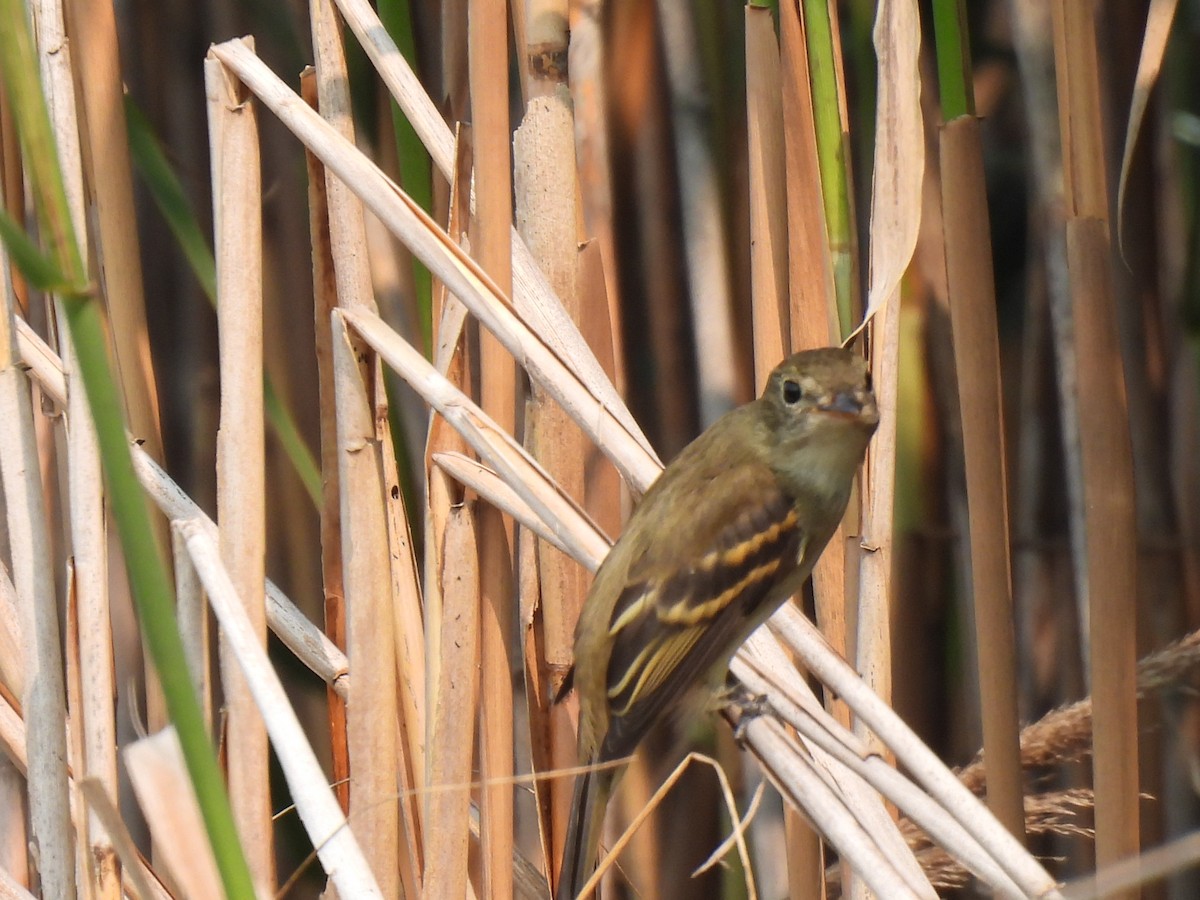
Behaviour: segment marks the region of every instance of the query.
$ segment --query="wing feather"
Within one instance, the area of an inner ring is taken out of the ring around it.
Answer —
[[[791,499],[777,488],[746,495],[754,500],[727,518],[707,544],[696,549],[696,560],[690,565],[668,568],[660,575],[649,575],[647,561],[642,559],[639,574],[650,576],[628,582],[611,611],[609,630],[613,643],[606,677],[610,716],[601,756],[612,758],[630,753],[656,719],[730,652],[759,619],[760,608],[777,585],[796,570],[805,541]]]

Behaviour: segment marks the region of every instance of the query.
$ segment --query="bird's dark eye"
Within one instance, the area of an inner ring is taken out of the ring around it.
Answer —
[[[802,399],[803,392],[800,384],[796,381],[788,379],[783,382],[782,395],[785,402],[790,405],[794,405]]]

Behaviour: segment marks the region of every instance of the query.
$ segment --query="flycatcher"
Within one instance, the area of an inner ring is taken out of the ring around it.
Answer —
[[[744,640],[802,585],[843,516],[853,482],[879,418],[865,361],[848,350],[828,348],[792,354],[773,371],[761,396],[721,418],[680,453],[649,490],[598,571],[576,627],[574,664],[557,696],[577,689],[580,703],[578,751],[579,765],[601,764],[630,756],[654,723],[695,703],[723,681],[730,659]],[[594,870],[605,809],[621,769],[608,768],[577,777],[556,899],[574,900]]]

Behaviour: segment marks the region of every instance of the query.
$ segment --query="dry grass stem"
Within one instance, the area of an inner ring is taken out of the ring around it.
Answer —
[[[1082,584],[1088,604],[1088,668],[1096,704],[1094,768],[1098,865],[1104,866],[1137,852],[1140,843],[1136,687],[1136,594],[1138,585],[1132,451],[1111,264],[1112,260],[1096,28],[1091,9],[1061,0],[1053,6],[1056,67],[1062,136],[1066,209],[1066,247],[1074,332],[1073,351],[1078,373],[1078,428],[1082,461],[1084,520],[1080,523],[1085,543],[1086,577]]]
[[[263,278],[260,167],[257,119],[253,105],[216,59],[205,60],[214,207],[214,228],[222,395],[217,444],[218,520],[222,555],[260,642],[265,646],[267,631],[263,585],[265,577],[265,435],[263,389]],[[260,775],[268,761],[268,739],[253,700],[224,638],[220,640],[221,681],[225,699],[227,772],[234,814],[257,888],[263,893],[275,890],[271,791]]]
[[[463,710],[475,710],[479,686],[479,605],[480,594],[477,541],[474,519],[469,504],[450,509],[438,572],[442,592],[441,663],[438,682],[434,687],[430,717],[430,744],[441,751],[429,754],[429,785],[435,789],[424,796],[425,867],[423,889],[429,896],[462,897],[467,892],[470,790],[476,717],[463,714]]]
[[[192,561],[209,596],[211,607],[242,669],[271,739],[300,817],[325,868],[338,890],[346,897],[383,897],[353,830],[349,827],[300,723],[269,660],[243,610],[243,606],[205,523],[192,520],[180,523]]]
[[[375,357],[356,348],[346,330],[335,325],[333,337],[334,387],[338,416],[339,478],[343,488],[341,503],[343,576],[347,610],[347,656],[353,667],[355,659],[370,660],[370,677],[356,680],[346,708],[350,770],[350,812],[364,836],[364,849],[386,897],[399,893],[399,871],[394,864],[399,850],[398,776],[396,772],[398,715],[393,606],[389,593],[378,588],[391,584],[386,515],[379,476],[380,468],[376,388],[381,390],[381,372]]]
[[[215,897],[220,895],[220,881],[211,848],[205,838],[200,811],[186,769],[178,739],[173,728],[169,727],[123,748],[122,755],[135,795],[157,847],[156,863],[164,868],[174,889],[187,896]]]
[[[1014,835],[1024,835],[1023,789],[1018,740],[1017,664],[1010,556],[1003,405],[995,292],[979,123],[974,117],[962,117],[943,126],[940,135],[943,210],[948,291],[959,390],[970,528],[970,568],[985,748],[992,765],[988,781],[988,804]]]
[[[755,387],[764,385],[771,368],[786,355],[785,348],[791,336],[791,319],[787,301],[788,243],[786,196],[781,196],[774,186],[786,181],[782,91],[778,43],[770,10],[752,5],[746,5],[746,56],[758,63],[747,68],[747,124],[748,128],[752,299]]]
[[[778,665],[778,650],[765,656],[775,663],[764,665],[758,657],[770,646],[756,637],[753,655],[734,664],[734,672],[751,692],[770,693],[773,707],[783,720],[798,731],[807,746],[819,748],[855,773],[913,820],[918,822],[971,871],[1005,895],[1016,896],[1022,892],[975,836],[926,793],[868,749],[862,741],[826,713],[803,681]]]
[[[18,317],[13,307],[7,254],[0,251],[0,420],[11,425],[0,430],[0,466],[19,620],[25,662],[24,687],[20,700],[26,723],[26,760],[31,838],[40,847],[37,863],[42,889],[48,896],[67,897],[75,884],[74,844],[67,788],[66,710],[62,652],[50,549],[29,380],[19,364],[16,328]]]

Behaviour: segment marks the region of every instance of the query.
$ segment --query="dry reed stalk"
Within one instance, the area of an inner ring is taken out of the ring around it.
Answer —
[[[1086,551],[1090,677],[1095,699],[1094,772],[1096,802],[1097,864],[1102,867],[1137,852],[1139,843],[1137,708],[1135,695],[1137,563],[1132,454],[1113,291],[1104,142],[1102,136],[1094,11],[1092,3],[1054,3],[1055,52],[1065,173],[1067,255],[1074,321],[1074,353],[1078,374],[1078,420],[1083,472],[1084,530]]]
[[[478,510],[481,622],[479,724],[481,792],[480,798],[483,863],[482,896],[508,899],[513,896],[512,866],[515,838],[515,816],[512,778],[515,773],[513,676],[509,655],[515,604],[514,553],[507,537],[513,526],[495,508],[485,505]],[[500,355],[512,363],[501,347]]]
[[[899,360],[901,278],[911,262],[919,229],[921,188],[925,162],[918,65],[920,33],[915,6],[886,0],[878,6],[872,35],[878,61],[878,94],[875,129],[877,147],[886,148],[875,156],[871,193],[869,275],[864,323],[871,322],[871,365],[880,412],[880,425],[866,457],[863,496],[862,546],[867,550],[859,556],[858,611],[854,659],[865,680],[886,703],[892,701],[891,650],[892,556]],[[859,719],[855,730],[869,735],[869,727]],[[889,752],[876,743],[879,752]]]
[[[209,528],[203,521],[192,519],[179,524],[193,562],[208,594],[212,608],[244,674],[269,733],[299,816],[326,871],[343,897],[383,897],[375,872],[394,879],[394,868],[371,868],[356,835],[366,833],[361,823],[351,829],[342,812],[277,675],[246,616]],[[355,802],[361,802],[361,795],[351,795]]]
[[[504,900],[512,897],[513,793],[509,780],[514,772],[512,671],[508,653],[513,611],[513,527],[488,506],[478,510],[481,616],[480,772],[485,784],[481,794],[481,828],[484,895]],[[503,0],[470,0],[468,7],[468,60],[474,156],[475,215],[470,229],[472,254],[505,297],[512,293],[511,245],[513,196],[509,110],[509,60],[507,3]],[[510,434],[516,429],[517,373],[513,359],[494,336],[482,331],[479,336],[480,405]]]
[[[771,10],[749,4],[745,10],[745,52],[747,60],[746,81],[749,154],[750,230],[755,387],[764,385],[771,368],[786,355],[785,347],[790,345],[791,319],[788,303],[788,230],[786,196],[777,189],[786,182],[782,95],[779,52]]]
[[[305,150],[308,184],[310,246],[313,263],[314,329],[315,356],[318,375],[318,412],[322,482],[321,523],[320,528],[324,629],[330,640],[344,652],[346,645],[346,616],[341,549],[340,490],[333,381],[331,314],[338,303],[329,235],[325,169],[315,155]],[[330,689],[328,693],[332,775],[343,812],[349,813],[349,759],[345,700]],[[300,76],[303,98],[314,108],[319,107],[315,71],[308,69]]]
[[[421,880],[421,826],[419,789],[423,782],[425,769],[425,717],[424,628],[419,574],[403,492],[398,487],[400,483],[395,451],[389,430],[381,428],[380,435],[384,446],[382,480],[389,487],[385,494],[391,574],[391,594],[394,606],[399,719],[397,723],[399,730],[397,769],[402,840],[405,848],[398,861],[404,883],[419,885]]]
[[[462,501],[462,493],[431,464],[432,457],[437,451],[464,452],[467,444],[443,417],[431,416],[425,452],[426,505],[424,517],[425,532],[423,565],[425,666],[426,747],[433,748],[433,723],[430,715],[434,708],[437,685],[441,683],[443,603],[440,567],[451,508]],[[466,391],[473,379],[472,360],[466,345],[466,310],[442,284],[435,280],[433,329],[435,373]],[[469,190],[472,169],[471,134],[469,126],[459,126],[456,145],[457,157],[456,174],[450,185],[448,233],[452,240],[463,241],[469,221]],[[424,776],[426,787],[430,784],[433,762],[427,753]],[[384,354],[383,359],[397,372],[401,371]],[[427,811],[428,798],[422,798]]]
[[[867,887],[879,896],[900,898],[937,897],[931,888],[911,878],[910,868],[897,866],[898,859],[884,854],[853,812],[827,782],[814,761],[794,752],[794,747],[787,742],[781,725],[766,718],[755,718],[747,724],[747,733],[755,734],[760,760],[768,777],[792,804],[803,804],[818,830],[843,851],[845,859]]]
[[[948,291],[960,401],[970,527],[969,542],[984,743],[989,761],[988,803],[999,818],[1018,838],[1024,834],[1023,786],[1019,756],[1015,631],[1011,578],[1002,395],[994,281],[979,121],[971,115],[944,124],[940,133],[940,162]]]
[[[59,452],[66,457],[65,483],[72,596],[78,618],[74,638],[68,642],[69,660],[78,655],[75,687],[78,691],[73,720],[81,725],[70,734],[76,770],[96,779],[115,801],[118,792],[114,702],[115,694],[108,586],[107,541],[103,504],[103,482],[95,430],[83,390],[73,390],[67,398],[67,428],[58,431]],[[64,168],[64,184],[76,233],[86,233],[86,208],[72,54],[65,48],[62,5],[52,0],[37,5],[39,56],[52,123]],[[110,842],[98,820],[76,814],[78,863],[98,897],[115,898],[120,892],[120,871]],[[63,362],[67,371],[78,372],[71,338],[61,335]],[[56,297],[54,310],[59,322],[65,321],[65,312]]]
[[[15,697],[23,696],[24,688],[24,653],[21,635],[19,601],[7,568],[0,562],[0,684]]]
[[[894,497],[900,320],[899,296],[877,311],[871,323],[871,369],[880,415],[880,425],[868,450],[861,481],[862,487],[861,552],[849,554],[851,561],[857,555],[859,592],[853,657],[866,682],[884,702],[891,702],[891,656],[890,633],[892,590],[893,501]],[[887,749],[876,745],[876,752],[888,753]],[[856,730],[864,727],[861,720],[855,723]]]
[[[358,349],[336,317],[333,338],[335,404],[337,411],[344,580],[347,608],[347,655],[353,667],[357,659],[370,668],[369,676],[355,680],[353,693],[348,699],[348,741],[351,783],[351,815],[364,839],[364,850],[385,896],[395,896],[400,889],[398,862],[399,836],[397,761],[397,698],[393,604],[381,586],[390,585],[386,516],[379,480],[380,464],[376,414],[378,398],[371,386],[381,387],[379,366],[373,355]],[[363,374],[363,360],[372,361],[367,374]]]
[[[129,149],[125,126],[124,99],[114,6],[69,0],[66,4],[68,30],[77,73],[85,141],[83,157],[91,206],[95,214],[97,268],[110,323],[118,379],[122,389],[130,429],[155,459],[163,459],[157,389],[149,349]]]
[[[832,652],[816,628],[794,609],[785,605],[769,622],[787,648],[799,654],[810,672],[850,704],[859,720],[885,740],[890,750],[929,794],[934,797],[981,846],[987,847],[991,855],[1023,892],[1038,895],[1054,893],[1054,882],[1040,865],[1002,825],[983,808],[971,793],[934,755],[840,656]]]
[[[387,487],[380,482],[383,447],[378,429],[387,427],[381,369],[377,359],[353,343],[349,336],[336,327],[333,334],[334,390],[338,438],[342,536],[343,584],[347,613],[347,654],[353,666],[358,659],[372,668],[371,677],[358,682],[358,694],[347,701],[347,732],[350,768],[351,816],[363,836],[364,850],[385,896],[415,892],[414,872],[400,860],[396,722],[398,718],[393,601],[383,586],[391,586],[390,561],[384,493]],[[339,307],[375,310],[365,250],[366,237],[362,202],[342,180],[325,171],[331,254]],[[353,144],[354,132],[341,26],[332,3],[317,0],[310,4],[320,117],[343,139]]]
[[[578,248],[578,285],[580,313],[579,329],[584,340],[594,351],[598,362],[615,385],[619,383],[615,374],[616,360],[613,340],[614,328],[610,314],[612,299],[605,281],[605,272],[601,246],[598,241],[589,241]],[[621,529],[623,499],[628,499],[626,488],[615,466],[595,444],[586,442],[584,452],[585,489],[583,506],[586,512],[604,533],[615,534]]]
[[[585,313],[577,235],[580,219],[575,158],[575,125],[565,91],[553,91],[553,82],[565,79],[565,70],[557,73],[552,64],[530,80],[538,94],[530,99],[514,138],[514,157],[517,230],[574,323],[581,326]],[[571,661],[574,625],[586,596],[589,578],[583,569],[557,550],[540,546],[535,557],[539,583],[541,652],[554,684]],[[541,387],[534,386],[526,406],[526,442],[531,454],[567,495],[582,504],[586,496],[589,443],[579,428]],[[558,763],[573,760],[575,742],[568,732],[551,727],[535,739],[548,741],[547,756]],[[565,811],[571,788],[569,778],[549,783],[550,808]],[[565,11],[542,7],[533,22],[565,22]],[[555,847],[565,827],[565,819],[554,819],[550,824]],[[543,40],[526,55],[554,53],[552,41]],[[600,296],[598,306],[607,308],[606,298]],[[561,719],[562,713],[548,712],[549,717]]]
[[[791,345],[797,349],[823,346],[840,340],[843,330],[838,320],[832,267],[823,204],[815,202],[822,194],[814,126],[812,90],[809,79],[807,40],[797,3],[790,2],[780,5],[780,25],[783,117],[785,138],[788,254],[788,280],[791,309]]]
[[[142,857],[117,808],[101,785],[94,780],[84,779],[79,785],[79,791],[93,813],[100,821],[110,836],[122,865],[122,887],[126,894],[149,900],[172,900],[172,896],[156,873],[152,871]]]
[[[1023,892],[973,833],[946,808],[877,755],[871,754],[862,740],[856,737],[822,707],[805,681],[782,660],[781,650],[757,636],[749,647],[750,653],[735,663],[735,671],[751,691],[769,693],[778,716],[802,735],[805,747],[818,749],[824,756],[846,768],[889,802],[917,821],[972,872],[1005,896],[1020,896]]]
[[[17,315],[11,304],[12,295],[7,274],[10,268],[7,252],[0,252],[0,420],[10,424],[0,431],[0,475],[3,485],[9,542],[25,658],[24,691],[20,700],[26,720],[27,779],[31,838],[38,848],[36,863],[42,890],[47,896],[66,897],[73,893],[75,878],[74,853],[67,788],[66,737],[62,724],[67,720],[62,669],[63,662],[45,510],[40,475],[29,380],[20,366],[16,334]]]
[[[480,593],[477,537],[470,501],[449,510],[441,558],[436,563],[442,592],[441,665],[430,708],[431,745],[439,750],[428,755],[430,769],[425,820],[425,874],[423,886],[426,897],[465,897],[468,881],[469,817],[473,751],[475,744],[475,716],[463,712],[475,710],[479,697],[479,665]]]
[[[211,847],[207,839],[194,790],[189,779],[176,732],[169,726],[150,736],[126,745],[122,750],[122,756],[135,797],[155,843],[156,850],[155,863],[157,874],[168,881],[173,893],[189,897],[221,897],[220,881]]]
[[[213,701],[214,691],[210,671],[211,641],[207,604],[197,575],[187,558],[185,546],[177,530],[172,529],[172,564],[180,630],[185,652],[185,661],[201,706],[204,721],[211,740],[213,736]]]
[[[263,274],[260,167],[257,119],[248,95],[214,58],[205,61],[213,192],[221,384],[220,421],[217,440],[218,517],[221,553],[259,641],[265,648],[267,631],[263,586],[265,578],[265,431],[263,407]],[[224,636],[218,641],[225,712],[225,744],[228,785],[238,832],[259,892],[273,892],[275,884],[273,813],[267,771],[269,752],[266,730]]]
[[[568,81],[575,123],[575,167],[578,186],[581,221],[586,232],[597,245],[599,279],[580,277],[581,285],[604,285],[603,308],[604,336],[585,329],[588,344],[600,355],[607,353],[612,361],[599,360],[622,397],[626,388],[624,341],[621,323],[622,308],[618,291],[611,177],[608,153],[608,133],[604,79],[602,69],[603,55],[599,3],[570,4],[568,63]],[[558,65],[563,51],[558,49],[567,36],[554,34],[552,42],[553,65]],[[531,24],[531,57],[538,46],[538,35]],[[535,83],[530,96],[536,96],[540,89]],[[602,308],[585,302],[585,310]]]
[[[850,812],[857,824],[869,834],[871,847],[883,855],[896,875],[918,896],[928,896],[931,890],[903,839],[885,802],[885,795],[856,769],[860,754],[842,755],[814,742],[804,742],[805,749],[812,757],[797,757],[807,761],[813,771],[836,795],[836,806],[820,809],[819,815],[838,815],[843,808]],[[782,692],[783,697],[799,695],[809,702],[809,710],[828,724],[845,734],[819,706],[803,681],[794,677],[795,670],[781,648],[758,638],[747,650],[760,670],[785,672],[792,690]],[[805,809],[812,815],[833,797],[827,797],[823,800],[805,795]],[[871,865],[870,857],[856,856],[860,849],[856,848],[848,853],[847,861],[854,870],[858,864]],[[853,880],[859,887],[870,886],[879,873],[872,873]],[[1008,880],[994,872],[993,866],[993,881],[1004,893]],[[822,827],[821,832],[833,840],[841,829],[828,832]]]

